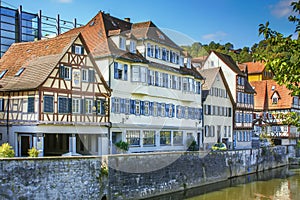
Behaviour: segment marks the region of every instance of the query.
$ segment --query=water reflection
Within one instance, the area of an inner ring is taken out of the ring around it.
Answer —
[[[300,200],[300,169],[289,169],[286,167],[272,170],[249,175],[241,177],[235,178],[222,182],[201,187],[167,195],[158,197],[151,199],[164,200],[180,200],[184,199],[191,200],[256,200]]]

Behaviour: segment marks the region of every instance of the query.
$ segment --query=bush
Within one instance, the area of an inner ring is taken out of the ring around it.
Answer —
[[[114,144],[120,149],[124,151],[128,151],[129,147],[129,144],[128,143],[123,141],[120,141]]]
[[[0,147],[0,157],[14,157],[15,155],[15,153],[13,149],[12,150],[12,146],[7,143],[3,143]]]
[[[28,150],[29,157],[38,157],[39,153],[39,149],[38,151],[35,147],[32,147],[32,148]]]

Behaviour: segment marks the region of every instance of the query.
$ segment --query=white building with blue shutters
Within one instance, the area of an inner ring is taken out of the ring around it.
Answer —
[[[184,58],[181,48],[172,41],[159,29],[150,21],[142,23],[130,23],[129,20],[122,20],[111,16],[100,11],[87,25],[73,30],[81,32],[84,37],[87,44],[99,68],[112,91],[110,106],[110,153],[116,153],[115,143],[121,141],[129,142],[129,152],[140,152],[163,151],[186,150],[192,140],[199,142],[202,135],[202,116],[201,97],[202,77],[196,69],[190,66],[190,58]]]

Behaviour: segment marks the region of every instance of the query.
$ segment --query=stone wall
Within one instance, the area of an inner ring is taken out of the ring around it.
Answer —
[[[0,161],[0,199],[79,199],[101,199],[107,192],[107,175],[101,175],[101,168],[102,158],[73,157],[69,158],[61,157],[56,158],[8,159],[4,159]]]
[[[138,199],[152,197],[172,192],[181,191],[186,189],[226,180],[229,178],[286,165],[288,164],[288,152],[286,147],[277,146],[273,148],[218,152],[177,152],[145,154],[128,154],[114,155],[106,157],[65,157],[27,159],[4,159],[0,160],[0,199],[100,199],[106,196],[110,199]],[[104,161],[109,164],[108,175],[101,170],[101,166]]]

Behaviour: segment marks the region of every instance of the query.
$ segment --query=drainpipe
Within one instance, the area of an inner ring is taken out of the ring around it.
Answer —
[[[6,120],[6,124],[7,134],[7,141],[9,144],[9,109],[10,97],[10,93],[8,93],[7,104]]]

